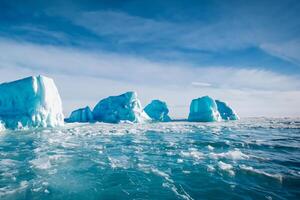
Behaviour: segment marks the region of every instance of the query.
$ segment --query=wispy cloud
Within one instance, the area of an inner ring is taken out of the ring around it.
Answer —
[[[10,40],[0,39],[0,46],[0,78],[1,82],[15,79],[34,74],[44,74],[53,77],[57,82],[63,98],[66,114],[78,107],[87,104],[92,106],[100,99],[109,95],[117,94],[129,90],[138,90],[144,105],[154,98],[166,100],[170,106],[174,117],[186,117],[190,100],[203,95],[208,95],[228,101],[244,116],[251,115],[256,111],[256,115],[273,114],[278,112],[278,108],[273,107],[286,99],[292,99],[286,108],[280,110],[283,115],[294,109],[293,113],[300,113],[295,108],[300,106],[296,99],[300,99],[300,83],[298,77],[281,75],[273,72],[256,69],[231,68],[211,66],[198,68],[188,63],[177,63],[154,62],[138,57],[96,51],[88,51],[80,49],[45,45],[38,45],[30,43],[21,43]],[[252,105],[252,111],[248,109],[248,105]],[[194,87],[195,84],[203,87]],[[257,104],[257,109],[253,108]]]
[[[75,24],[83,27],[101,36],[108,36],[119,44],[147,44],[151,47],[155,46],[161,48],[169,47],[170,49],[175,48],[183,48],[217,52],[228,50],[241,49],[255,47],[260,48],[270,54],[289,61],[291,60],[286,58],[295,58],[296,50],[291,49],[291,45],[298,46],[293,42],[299,40],[299,35],[294,31],[299,24],[295,21],[289,20],[298,16],[293,7],[289,13],[283,12],[287,8],[277,4],[274,5],[265,3],[270,8],[267,13],[259,9],[259,6],[250,7],[240,6],[239,9],[234,9],[224,6],[219,18],[209,23],[204,23],[197,21],[191,19],[191,23],[183,22],[173,22],[165,20],[158,20],[130,15],[124,12],[116,11],[84,11],[71,15],[64,16]],[[277,16],[279,22],[273,20],[273,15]],[[279,46],[282,49],[280,54],[274,52],[279,52]],[[300,65],[297,59],[294,64]],[[280,16],[276,15],[280,12]]]

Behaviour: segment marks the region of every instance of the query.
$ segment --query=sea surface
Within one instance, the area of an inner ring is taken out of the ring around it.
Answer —
[[[57,200],[144,199],[243,199],[252,200],[267,199],[300,199],[300,119],[289,119],[248,118],[237,121],[210,123],[198,123],[180,122],[141,124],[107,124],[103,123],[87,124],[67,124],[63,127],[52,129],[41,129],[17,131],[7,131],[0,133],[0,199]]]

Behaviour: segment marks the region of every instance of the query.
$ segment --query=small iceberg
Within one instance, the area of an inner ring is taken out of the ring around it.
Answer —
[[[92,122],[94,121],[93,114],[90,108],[89,107],[89,106],[84,107],[86,108],[81,108],[76,110],[72,112],[69,118],[65,120],[65,121],[69,123],[78,122]]]
[[[137,97],[137,93],[135,92],[127,92],[118,96],[111,96],[102,100],[97,104],[93,110],[93,112],[94,120],[103,122],[112,123],[118,123],[121,121],[140,122],[144,122],[149,121],[151,120],[149,116],[145,113],[138,98]]]
[[[169,110],[166,103],[162,101],[158,100],[154,100],[144,108],[144,110],[153,121],[166,122],[172,121],[170,120],[172,119],[168,116]]]
[[[217,107],[222,119],[225,120],[238,120],[239,118],[239,117],[233,109],[229,107],[226,103],[219,100],[216,100]]]
[[[13,129],[27,127],[53,127],[65,124],[64,123],[64,118],[62,110],[62,104],[61,99],[54,81],[50,78],[43,76],[32,76],[23,79],[11,82],[5,83],[0,84],[0,120],[4,123],[6,128]]]
[[[205,96],[200,98],[192,100],[190,107],[190,111],[188,119],[188,121],[195,122],[212,122],[224,120],[235,120],[239,119],[238,115],[235,112],[232,108],[231,108],[225,103],[221,101],[212,99],[212,98],[208,96]]]
[[[190,106],[190,112],[188,117],[188,121],[195,122],[209,122],[220,121],[221,119],[220,113],[218,111],[217,105],[215,101],[215,100],[208,96],[205,96],[197,99],[193,99]]]

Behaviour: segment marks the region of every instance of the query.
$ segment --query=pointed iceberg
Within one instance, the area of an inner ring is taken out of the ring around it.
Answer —
[[[102,100],[97,104],[93,110],[93,112],[94,120],[99,121],[110,123],[118,123],[122,121],[139,122],[143,122],[151,120],[147,114],[143,111],[140,101],[138,100],[136,92],[128,92],[117,96],[111,96]]]
[[[93,114],[90,108],[89,107],[88,105],[87,107],[78,109],[72,112],[69,118],[64,121],[71,123],[76,122],[93,122]]]
[[[171,121],[171,118],[168,116],[169,110],[166,103],[162,101],[158,100],[154,100],[144,108],[144,110],[152,120],[157,121],[166,122]]]
[[[226,103],[219,100],[216,100],[217,107],[222,119],[225,120],[238,120],[239,118],[235,111],[226,104]]]
[[[34,76],[7,83],[0,84],[0,120],[4,123],[6,128],[17,129],[15,128],[30,127],[52,127],[60,125],[63,125],[64,121],[63,120],[64,118],[62,110],[62,104],[60,96],[53,80],[50,78],[43,76]]]
[[[190,112],[188,117],[188,121],[195,122],[209,122],[220,121],[221,119],[220,113],[218,111],[217,105],[215,101],[215,100],[208,96],[205,96],[197,99],[193,99],[190,105]]]

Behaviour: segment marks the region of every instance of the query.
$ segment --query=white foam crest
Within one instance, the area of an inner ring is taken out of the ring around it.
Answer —
[[[181,186],[183,194],[180,194],[177,187],[173,184],[169,183],[163,183],[162,186],[168,188],[169,188],[173,191],[175,195],[182,199],[189,200],[193,200],[192,196],[191,198],[190,196],[185,190],[184,191],[182,187]]]
[[[254,169],[253,167],[244,165],[240,165],[240,167],[239,165],[240,169],[253,173],[266,176],[272,178],[273,178],[277,180],[282,183],[283,179],[283,175],[279,174],[271,174],[258,169]]]
[[[110,161],[110,166],[113,168],[119,168],[126,169],[130,168],[130,162],[128,157],[126,156],[118,156],[116,157],[108,156],[108,160]]]
[[[174,193],[175,194],[179,197],[186,200],[192,200],[192,199],[186,191],[181,187],[181,190],[183,194],[180,193],[179,190],[174,183],[174,181],[175,180],[171,179],[170,175],[162,171],[157,169],[158,168],[151,168],[151,172],[165,179],[168,182],[165,182],[162,184],[164,188],[165,187],[170,188]]]
[[[214,149],[214,147],[210,145],[207,146],[208,150],[213,151]]]
[[[236,150],[231,150],[225,153],[224,152],[222,153],[210,153],[209,156],[210,158],[217,159],[223,158],[235,160],[239,160],[248,159],[249,157],[249,156],[243,153],[238,149],[234,149]]]
[[[189,148],[189,151],[182,151],[181,150],[180,155],[184,157],[189,157],[193,158],[197,160],[203,159],[204,155],[203,153],[198,151],[197,149],[193,148]]]
[[[9,197],[10,195],[13,199],[15,195],[20,193],[25,192],[26,189],[29,185],[28,181],[21,181],[18,187],[17,188],[13,188],[10,186],[8,186],[0,188],[0,199]]]
[[[221,161],[219,161],[218,164],[219,169],[220,169],[227,172],[231,175],[234,176],[235,174],[235,172],[233,170],[233,166],[230,164],[225,163]]]

